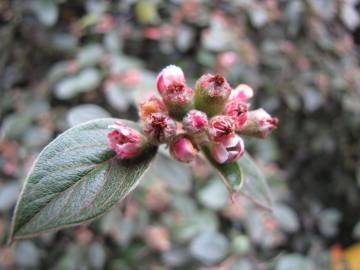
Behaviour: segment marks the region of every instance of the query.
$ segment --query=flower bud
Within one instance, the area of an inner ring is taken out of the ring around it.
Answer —
[[[243,101],[246,101],[254,96],[254,91],[249,85],[243,84],[239,84],[231,93],[229,100],[235,99],[239,99]]]
[[[191,106],[193,91],[192,89],[186,86],[185,79],[183,72],[178,66],[170,65],[163,69],[160,73],[157,78],[157,88],[165,103],[170,115],[176,119],[181,120],[182,118],[190,108]]]
[[[172,137],[176,135],[176,128],[177,130],[176,122],[169,117],[169,116],[164,113],[154,113],[145,119],[144,128],[144,133],[150,142],[150,143],[157,144],[165,143],[169,141]]]
[[[175,159],[181,162],[188,163],[194,160],[198,152],[198,150],[194,145],[192,141],[185,135],[181,135],[171,142],[170,147],[170,152],[174,159]]]
[[[203,74],[196,83],[195,90],[195,108],[204,112],[209,116],[213,116],[222,113],[224,109],[225,104],[231,92],[231,87],[223,76],[219,75]]]
[[[235,125],[235,129],[238,131],[240,130],[246,125],[248,117],[248,111],[249,107],[250,107],[248,103],[244,102],[239,98],[233,98],[235,99],[230,99],[225,106],[224,114],[231,117],[234,121]]]
[[[217,55],[217,61],[220,67],[227,69],[231,68],[237,61],[238,60],[238,56],[235,52],[230,51],[224,52],[223,52]]]
[[[148,226],[145,230],[145,234],[144,236],[146,244],[152,249],[156,251],[163,252],[168,251],[171,247],[170,237],[169,232],[165,227],[155,226]]]
[[[117,153],[116,157],[119,159],[125,159],[132,158],[138,155],[141,151],[144,145],[144,141],[141,134],[137,131],[127,126],[119,121],[115,121],[114,125],[109,125],[109,128],[114,129],[108,133],[109,147]]]
[[[144,121],[144,120],[152,114],[157,112],[166,113],[166,109],[165,105],[162,100],[153,95],[150,96],[140,103],[139,108],[139,113],[140,119]]]
[[[229,136],[228,136],[223,140],[221,142],[212,144],[211,148],[211,152],[213,157],[217,162],[221,164],[231,162],[233,162],[240,158],[244,153],[245,151],[244,143],[240,136],[236,135],[237,134],[233,134]]]
[[[183,126],[185,130],[186,130],[188,134],[193,135],[204,133],[207,130],[208,126],[208,119],[206,114],[200,111],[196,110],[192,110],[188,112],[188,114],[184,117],[183,122]]]
[[[220,142],[234,135],[235,127],[233,119],[229,116],[223,115],[217,115],[219,116],[215,116],[210,120],[209,127],[209,135],[211,140],[216,142]]]
[[[277,128],[278,122],[279,122],[278,118],[274,117],[272,117],[263,109],[261,108],[256,110],[248,112],[248,119],[247,124],[238,132],[241,134],[261,138],[265,138],[271,133],[273,129]]]
[[[157,88],[160,94],[161,95],[165,94],[168,88],[174,85],[185,85],[185,77],[183,72],[182,69],[174,65],[170,65],[166,67],[159,73],[159,74],[157,78]]]

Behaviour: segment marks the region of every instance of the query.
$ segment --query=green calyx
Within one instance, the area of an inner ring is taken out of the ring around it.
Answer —
[[[188,112],[190,110],[193,108],[193,104],[191,102],[185,105],[182,105],[174,103],[169,103],[165,102],[165,104],[169,113],[170,116],[174,119],[178,121],[182,121],[183,118]]]
[[[221,114],[223,113],[226,101],[223,96],[212,96],[205,90],[207,89],[203,89],[198,86],[196,86],[195,92],[194,105],[195,109],[199,110],[204,112],[210,117]]]

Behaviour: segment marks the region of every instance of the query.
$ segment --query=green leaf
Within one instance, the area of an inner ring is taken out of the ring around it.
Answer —
[[[59,14],[59,10],[57,4],[52,0],[38,0],[33,3],[34,6],[33,6],[35,13],[37,16],[40,22],[44,24],[46,26],[53,26],[56,22],[58,18]]]
[[[114,158],[115,154],[108,146],[107,137],[108,127],[115,119],[105,118],[91,121],[71,128],[58,137],[43,150],[35,162],[26,180],[17,204],[13,221],[10,241],[33,236],[46,231],[58,229],[87,222],[103,214],[123,198],[137,186],[140,178],[149,166],[156,153],[156,147],[149,147],[139,158],[128,160],[118,160]],[[120,120],[134,129],[141,130],[135,123]]]
[[[272,203],[268,186],[265,177],[249,154],[245,152],[244,156],[239,159],[238,163],[244,171],[244,182],[242,187],[240,193],[249,199],[258,207],[271,212],[271,207]]]
[[[229,192],[238,192],[241,188],[243,181],[243,174],[241,166],[236,162],[220,164],[213,159],[209,149],[207,147],[203,147],[202,149],[205,155],[208,160],[213,166],[215,168],[219,175],[221,180],[222,180]]]
[[[68,124],[72,127],[82,123],[84,123],[91,120],[110,117],[110,114],[100,106],[93,104],[83,104],[74,107],[70,109],[67,115],[67,120]]]
[[[203,147],[202,149],[206,157],[216,170],[227,188],[229,192],[237,192],[242,195],[246,197],[254,203],[258,207],[262,209],[267,211],[271,211],[271,199],[269,189],[264,176],[256,164],[247,152],[237,162],[221,164],[218,163],[213,159],[209,150],[207,147]]]

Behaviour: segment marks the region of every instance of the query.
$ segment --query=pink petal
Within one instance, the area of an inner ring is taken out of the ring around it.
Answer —
[[[221,164],[227,161],[229,156],[229,154],[225,147],[221,144],[215,144],[212,149],[213,158],[219,163]]]

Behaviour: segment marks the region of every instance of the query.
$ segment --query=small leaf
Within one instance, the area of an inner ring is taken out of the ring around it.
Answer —
[[[193,239],[190,245],[190,254],[195,258],[199,260],[203,263],[207,265],[211,265],[216,263],[222,260],[226,255],[229,249],[229,242],[224,235],[217,232],[213,232],[205,231]]]
[[[299,228],[299,223],[298,218],[294,210],[288,206],[284,204],[275,204],[273,208],[274,215],[275,219],[277,222],[279,227],[286,232],[292,233],[296,232]]]
[[[224,183],[229,192],[238,192],[241,188],[243,181],[243,173],[241,167],[237,162],[228,163],[220,164],[213,159],[209,149],[207,147],[203,147],[202,149],[205,155],[208,160],[213,166],[217,171],[220,177],[220,178]]]
[[[107,138],[108,126],[116,119],[106,118],[91,121],[71,128],[58,137],[43,150],[35,162],[27,178],[17,205],[12,225],[11,240],[26,238],[47,231],[75,225],[87,222],[103,214],[124,197],[137,186],[139,179],[148,167],[156,152],[156,147],[150,147],[138,158],[130,160],[120,160],[114,159],[115,154],[108,146]],[[135,123],[120,120],[135,129],[141,130]]]
[[[146,24],[155,23],[158,19],[157,8],[156,4],[151,1],[147,1],[141,0],[137,2],[135,6],[135,11],[136,19],[142,24]]]
[[[70,109],[70,110],[67,115],[67,120],[68,124],[72,127],[85,122],[96,119],[110,117],[110,114],[105,110],[99,106],[94,104],[82,104],[84,105],[79,105]]]
[[[4,211],[8,209],[13,206],[13,205],[16,201],[16,199],[20,191],[20,187],[18,183],[7,183],[9,184],[0,185],[0,211]]]
[[[59,11],[57,4],[52,0],[38,0],[33,3],[33,7],[34,11],[38,18],[40,22],[49,27],[54,25],[58,19]]]
[[[269,189],[265,178],[263,174],[248,153],[245,153],[244,156],[239,159],[238,163],[244,171],[244,180],[243,186],[240,191],[241,194],[248,198],[257,206],[266,210],[271,211],[271,199]]]
[[[41,252],[35,245],[35,244],[29,241],[21,241],[15,248],[15,259],[16,263],[19,267],[23,269],[25,268],[29,268],[37,266],[39,264],[41,257]],[[24,254],[28,254],[25,257]]]
[[[106,261],[106,254],[104,246],[98,242],[94,242],[90,245],[88,253],[89,251],[88,259],[90,264],[93,268],[94,269],[103,269]]]
[[[76,58],[77,61],[80,67],[91,67],[95,65],[100,63],[103,57],[104,53],[103,47],[98,44],[92,44],[82,48],[79,52]]]
[[[130,94],[125,91],[126,90],[121,88],[120,84],[113,82],[112,83],[108,83],[105,89],[105,97],[110,106],[119,111],[124,111],[128,109],[131,103],[129,99],[128,94]]]
[[[153,181],[148,178],[152,178],[155,180],[159,180],[167,183],[170,189],[174,191],[185,193],[190,191],[192,186],[190,173],[189,168],[182,163],[178,162],[174,162],[174,160],[167,155],[160,153],[156,158],[152,167],[147,174],[148,176],[146,183],[151,185]],[[165,151],[169,150],[163,148]],[[173,177],[175,175],[178,177]]]
[[[270,193],[264,176],[260,170],[247,152],[237,162],[221,164],[217,163],[212,157],[210,152],[208,148],[204,147],[202,149],[206,157],[209,161],[214,167],[217,171],[219,175],[221,180],[223,181],[229,192],[238,192],[249,199],[258,207],[271,212],[271,202]]]
[[[226,189],[222,183],[216,178],[210,181],[207,185],[198,192],[198,198],[201,203],[208,208],[214,210],[220,210],[227,206],[228,198],[228,193]]]
[[[341,14],[340,15],[343,22],[350,30],[355,30],[355,28],[359,25],[360,21],[360,18],[358,12],[357,12],[355,3],[352,1],[344,1],[343,6],[341,10]]]
[[[314,264],[310,259],[298,254],[284,254],[277,261],[275,269],[278,270],[302,269],[316,269],[315,265]]]

